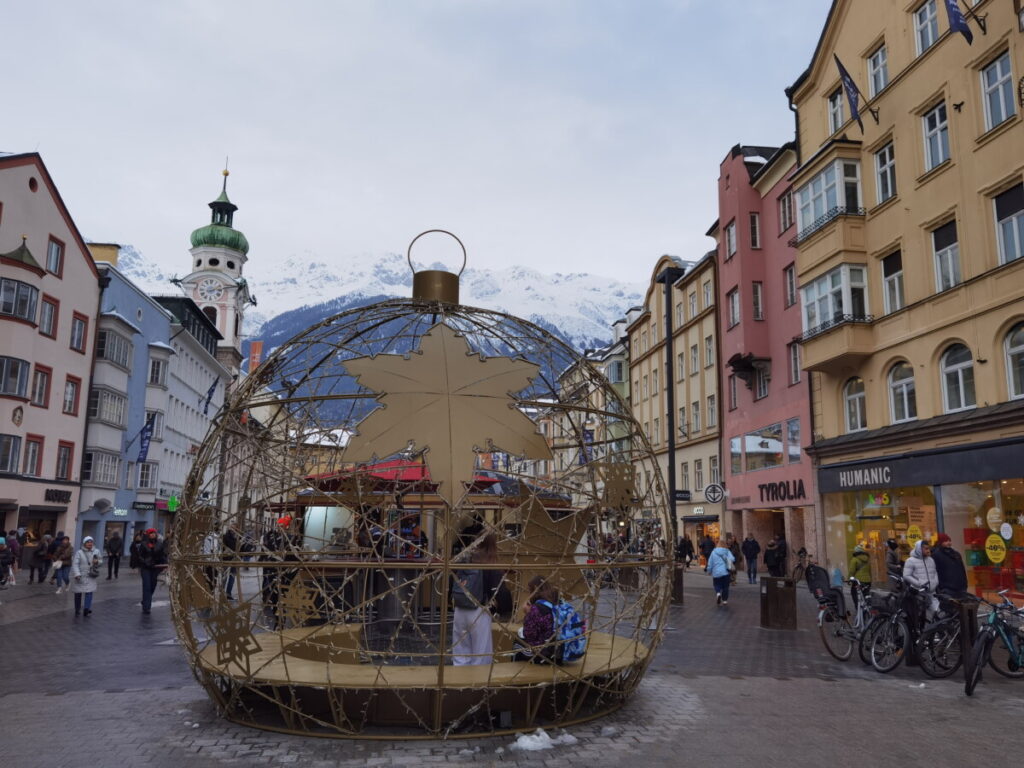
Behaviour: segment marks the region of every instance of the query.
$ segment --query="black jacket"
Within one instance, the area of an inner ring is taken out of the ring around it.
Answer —
[[[153,570],[162,565],[167,563],[166,555],[163,541],[159,541],[151,548],[148,541],[144,541],[136,547],[136,556],[139,568]]]
[[[956,592],[966,592],[968,586],[965,568],[960,553],[950,547],[936,546],[932,551],[932,557],[938,577],[938,589]]]
[[[741,547],[744,557],[748,560],[756,560],[757,557],[761,550],[759,543],[754,539],[744,539]]]

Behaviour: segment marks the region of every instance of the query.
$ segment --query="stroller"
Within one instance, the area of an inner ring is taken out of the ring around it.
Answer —
[[[830,606],[839,616],[846,616],[845,595],[841,588],[832,586],[826,569],[815,564],[811,563],[806,566],[805,577],[809,590],[821,606]]]

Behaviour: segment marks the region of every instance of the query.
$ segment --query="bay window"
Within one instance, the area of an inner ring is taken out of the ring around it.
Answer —
[[[844,264],[823,275],[802,289],[804,333],[818,329],[822,330],[847,320],[869,320],[865,284],[865,267],[861,265],[852,265]]]
[[[861,214],[860,166],[858,161],[838,159],[822,170],[807,183],[797,190],[798,239],[803,239],[837,216],[844,214]]]

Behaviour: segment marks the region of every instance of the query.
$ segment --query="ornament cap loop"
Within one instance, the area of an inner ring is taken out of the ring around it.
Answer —
[[[433,229],[422,232],[411,241],[407,250],[407,260],[413,275],[413,299],[436,301],[454,304],[459,304],[459,278],[466,267],[467,255],[465,246],[457,236],[447,230]],[[458,242],[463,252],[463,263],[458,273],[454,274],[443,270],[426,270],[417,272],[414,268],[411,261],[411,250],[416,241],[425,235],[431,233],[438,233],[447,234]]]

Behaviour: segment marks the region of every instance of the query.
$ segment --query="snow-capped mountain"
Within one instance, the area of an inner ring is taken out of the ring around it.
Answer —
[[[303,330],[296,322],[309,324],[345,309],[378,300],[411,295],[412,275],[405,257],[399,254],[363,254],[340,259],[333,266],[317,259],[313,253],[292,256],[267,268],[250,262],[246,277],[259,305],[246,311],[246,334],[251,338],[264,337],[271,348],[287,339],[291,332]],[[552,330],[577,349],[601,346],[610,340],[612,323],[641,301],[647,283],[624,283],[585,273],[545,274],[523,267],[514,266],[499,270],[467,268],[460,279],[460,297],[463,304],[510,313]],[[176,291],[168,275],[131,246],[124,246],[119,256],[119,268],[144,290],[153,293],[172,293]],[[270,322],[286,313],[290,316],[287,323]],[[444,267],[417,264],[417,269]]]

